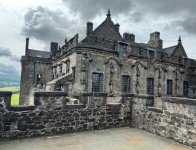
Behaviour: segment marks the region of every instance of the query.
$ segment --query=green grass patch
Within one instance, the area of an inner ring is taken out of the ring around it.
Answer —
[[[11,106],[18,106],[19,104],[19,97],[20,93],[19,95],[20,91],[20,88],[17,86],[10,86],[6,87],[0,88],[0,91],[11,91],[12,93],[11,102]]]
[[[19,104],[19,93],[14,93],[13,95],[12,93],[11,102],[11,106],[18,106]]]

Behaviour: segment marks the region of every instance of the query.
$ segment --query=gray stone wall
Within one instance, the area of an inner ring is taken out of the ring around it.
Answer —
[[[92,92],[92,72],[103,73],[103,82],[104,84],[102,92],[106,92],[110,95],[115,96],[119,93],[121,93],[121,83],[122,75],[129,75],[131,79],[130,87],[130,91],[127,93],[147,94],[147,78],[154,78],[154,96],[163,96],[167,95],[167,80],[172,80],[172,96],[183,96],[183,81],[188,81],[188,74],[186,68],[174,66],[169,64],[158,62],[154,62],[143,59],[138,60],[134,58],[124,59],[119,59],[118,57],[107,54],[99,53],[91,51],[92,52],[85,53],[85,55],[79,54],[77,55],[76,78],[74,86],[75,91],[82,92]],[[86,70],[82,70],[83,67]]]
[[[163,110],[151,107],[147,107],[146,104],[146,100],[144,99],[140,99],[134,98],[133,102],[132,113],[132,126],[135,127],[140,128],[161,136],[172,139],[173,140],[196,148],[196,111],[195,113],[196,107],[196,100],[193,100],[189,99],[165,97],[164,99],[163,97]]]
[[[31,57],[27,56],[23,56],[21,60],[22,69],[21,72],[21,76],[20,93],[20,105],[27,104],[27,102],[29,98],[31,90],[31,88],[34,88],[35,83],[36,85],[36,80],[37,74],[41,74],[42,76],[43,77],[41,79],[44,86],[48,81],[50,81],[52,77],[51,67],[52,68],[50,63],[48,59],[38,58]]]
[[[43,93],[38,93],[37,96],[39,101],[38,106],[24,107],[12,107],[7,111],[3,113],[0,112],[0,140],[9,139],[26,138],[38,136],[49,135],[61,134],[65,133],[83,131],[89,131],[98,129],[102,129],[118,127],[124,127],[129,125],[131,121],[131,109],[129,105],[121,104],[113,104],[99,103],[99,96],[97,94],[96,99],[97,103],[92,102],[92,99],[89,98],[87,104],[79,104],[71,105],[66,103],[64,96],[60,95],[51,95],[46,98]]]
[[[12,92],[4,91],[0,91],[0,107],[7,107],[5,106],[10,107],[11,105],[11,100]]]

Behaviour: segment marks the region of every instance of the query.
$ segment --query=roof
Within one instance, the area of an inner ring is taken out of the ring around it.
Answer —
[[[117,41],[122,41],[122,38],[118,29],[114,23],[111,19],[110,14],[110,13],[109,11],[106,18],[93,32],[92,30],[91,37],[96,37],[106,39]],[[82,41],[84,42],[86,38],[89,38],[87,37]]]
[[[177,47],[177,45],[173,46],[166,48],[162,49],[170,56],[171,56]]]
[[[50,58],[51,56],[50,52],[37,50],[28,49],[27,54],[28,56],[42,58]]]

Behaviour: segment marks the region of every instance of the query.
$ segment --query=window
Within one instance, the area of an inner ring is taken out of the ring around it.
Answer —
[[[173,91],[173,87],[172,80],[167,80],[167,95],[172,95]]]
[[[126,75],[122,75],[121,88],[121,92],[126,93],[130,93],[130,76]]]
[[[40,84],[42,80],[42,75],[41,74],[37,74],[36,80],[36,84]]]
[[[92,92],[102,92],[103,90],[103,74],[101,73],[92,73]]]
[[[143,50],[141,49],[139,49],[139,55],[142,56],[143,54]]]
[[[147,94],[152,95],[154,94],[154,78],[147,78]]]
[[[183,94],[184,96],[188,96],[188,82],[187,81],[183,81]]]
[[[155,52],[153,51],[149,51],[149,59],[154,60],[155,56]]]
[[[165,55],[163,54],[160,55],[160,60],[163,61],[165,60]]]

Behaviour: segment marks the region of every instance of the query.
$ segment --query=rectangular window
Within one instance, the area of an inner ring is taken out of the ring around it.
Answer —
[[[122,75],[121,88],[121,92],[126,93],[130,93],[130,76],[126,75]]]
[[[102,92],[103,90],[103,74],[101,73],[92,73],[92,92]]]
[[[147,78],[147,94],[152,95],[154,94],[154,78]]]
[[[183,81],[183,94],[184,96],[188,96],[188,82],[187,81]]]
[[[149,51],[149,58],[150,60],[154,60],[155,56],[155,52],[153,51]]]
[[[173,85],[172,80],[167,80],[167,95],[172,95],[173,93]]]

